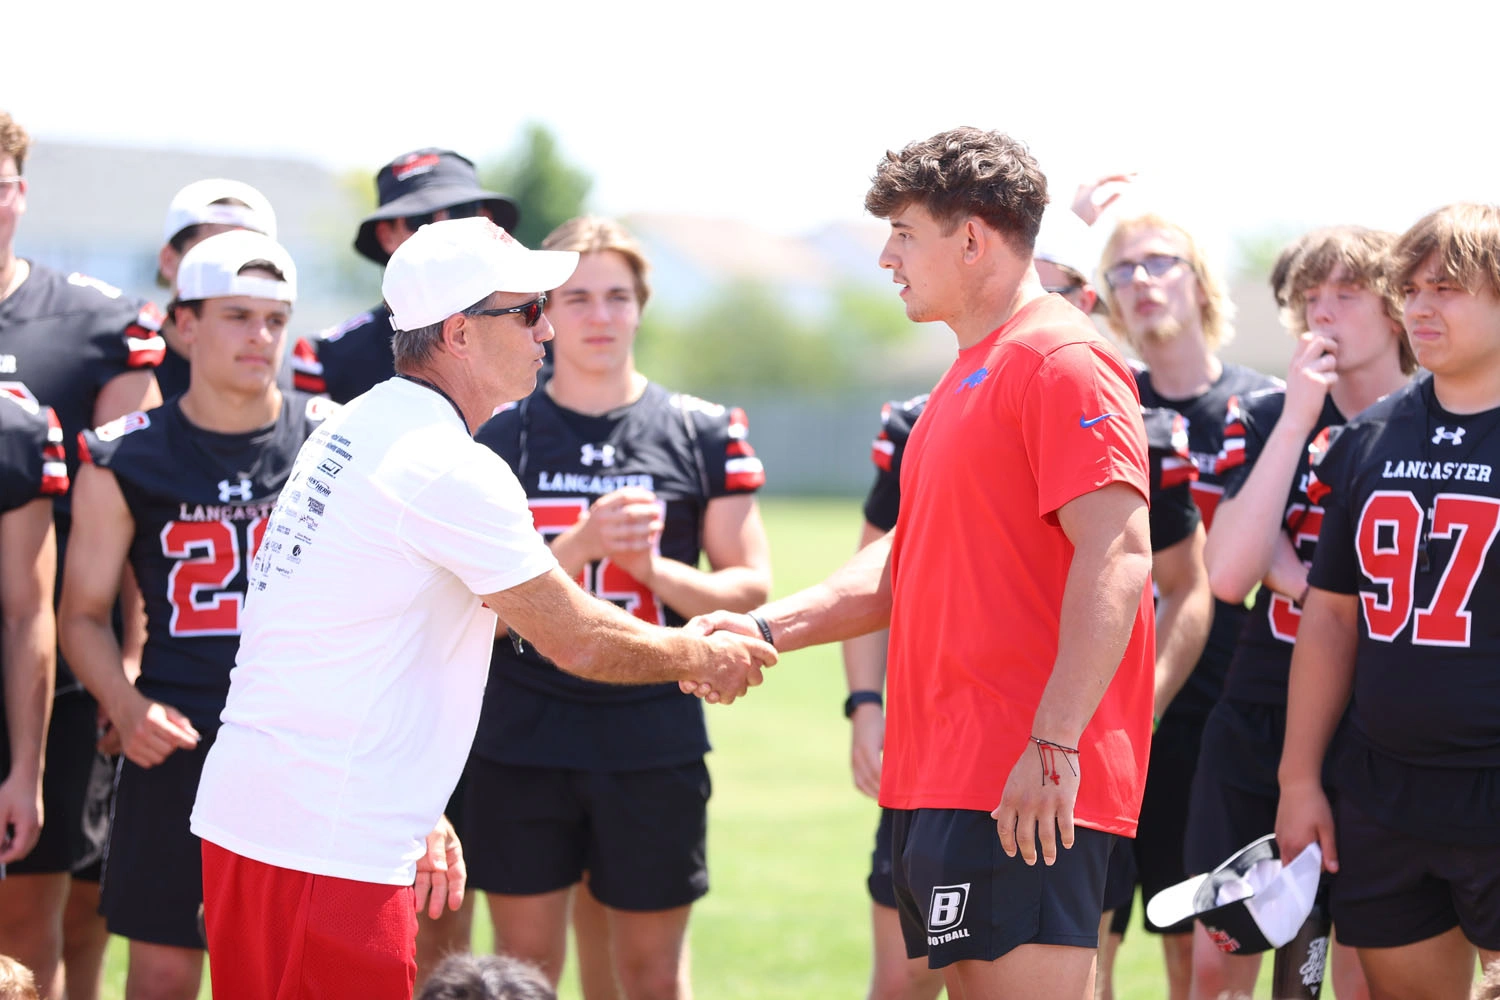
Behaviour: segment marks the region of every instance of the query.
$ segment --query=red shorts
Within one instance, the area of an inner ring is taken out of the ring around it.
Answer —
[[[368,883],[294,871],[251,860],[204,840],[202,844],[205,917],[213,996],[218,1000],[409,1000],[412,995],[416,976],[414,891],[412,887]]]

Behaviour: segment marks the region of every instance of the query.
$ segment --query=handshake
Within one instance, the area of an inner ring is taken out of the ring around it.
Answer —
[[[762,669],[776,664],[778,658],[776,649],[765,641],[755,620],[746,614],[717,611],[693,618],[681,630],[685,635],[697,637],[706,648],[692,676],[678,682],[682,692],[698,696],[706,702],[728,704],[763,682]]]

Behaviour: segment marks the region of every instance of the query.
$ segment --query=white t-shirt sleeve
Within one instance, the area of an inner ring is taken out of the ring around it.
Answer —
[[[509,589],[552,570],[558,563],[535,528],[523,489],[506,463],[489,449],[477,444],[458,464],[432,482],[410,501],[401,517],[397,534],[418,556],[455,574],[472,593],[480,596]]]

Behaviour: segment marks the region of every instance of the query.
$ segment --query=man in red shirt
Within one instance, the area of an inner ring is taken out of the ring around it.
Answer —
[[[1154,633],[1149,577],[1148,456],[1134,377],[1123,359],[1076,309],[1045,292],[1031,263],[1047,182],[1025,147],[1003,134],[960,127],[884,156],[865,207],[892,227],[879,264],[891,270],[912,321],[945,321],[957,334],[958,358],[936,387],[909,443],[902,474],[903,503],[894,533],[867,547],[825,582],[746,615],[715,613],[698,626],[760,633],[784,650],[851,637],[889,624],[888,717],[880,802],[899,813],[893,840],[896,896],[909,954],[944,970],[950,995],[974,997],[1090,998],[1107,859],[1118,837],[1133,836],[1145,778],[1152,705]]]

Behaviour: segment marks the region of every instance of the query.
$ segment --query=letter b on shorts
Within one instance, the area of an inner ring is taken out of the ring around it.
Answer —
[[[956,926],[963,921],[969,890],[969,882],[957,885],[941,886],[933,886],[930,903],[928,930],[934,934]]]

